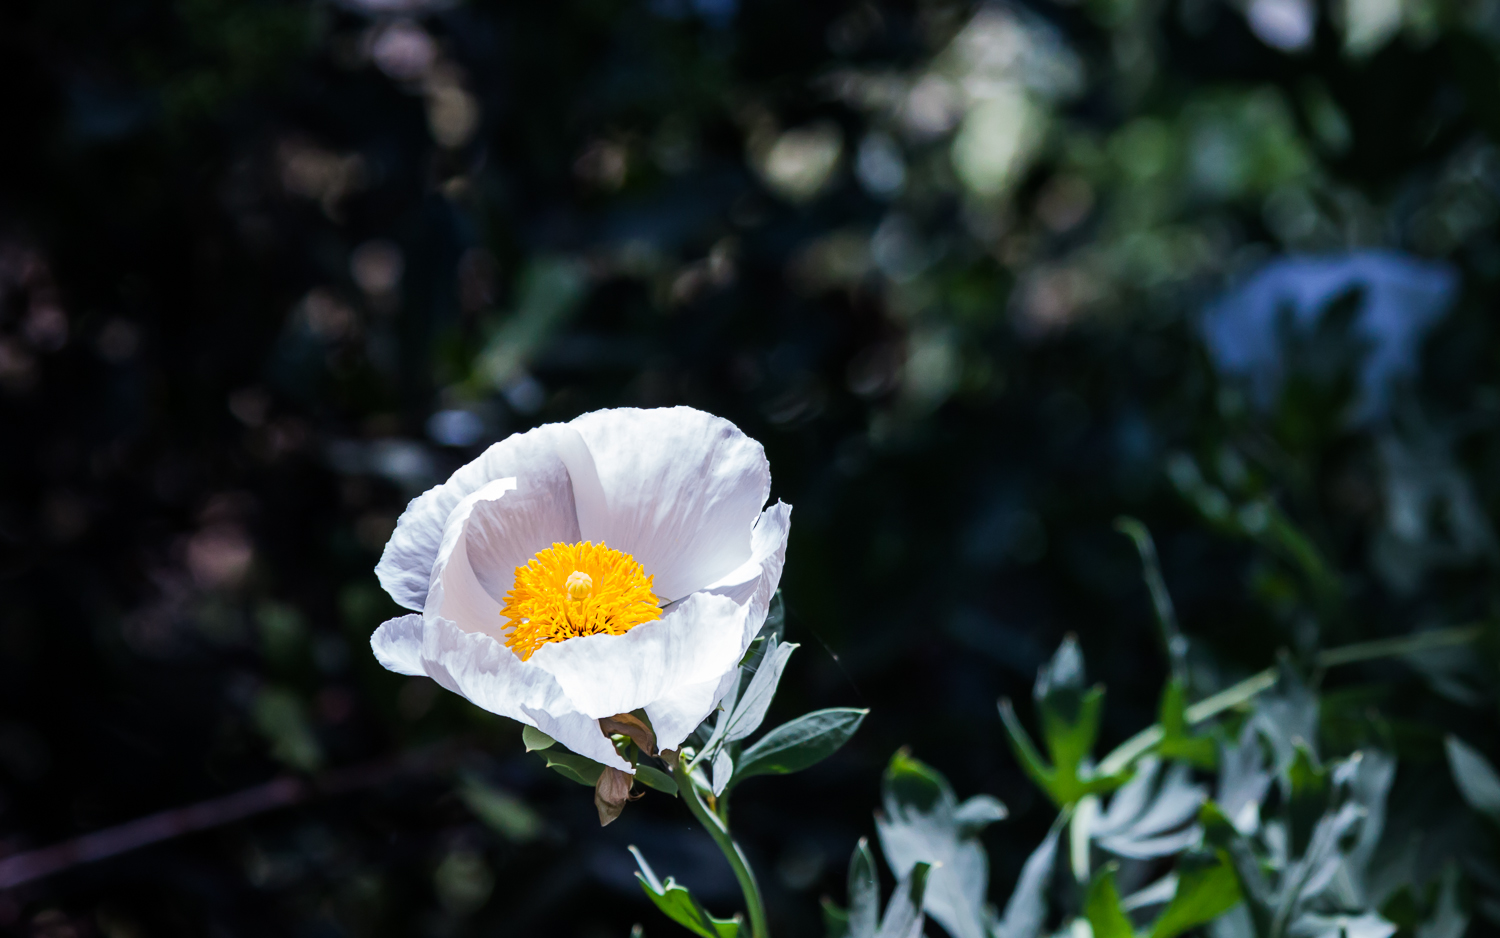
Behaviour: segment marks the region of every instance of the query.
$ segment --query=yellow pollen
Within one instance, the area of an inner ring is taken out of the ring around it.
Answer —
[[[557,543],[537,553],[527,564],[516,568],[514,586],[505,596],[505,604],[499,614],[507,619],[505,643],[525,661],[544,644],[592,634],[622,634],[636,626],[662,617],[658,598],[653,591],[653,577],[645,575],[642,565],[629,554],[589,542],[574,544]]]

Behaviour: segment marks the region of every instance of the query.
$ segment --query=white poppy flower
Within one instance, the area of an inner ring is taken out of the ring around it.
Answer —
[[[565,424],[548,424],[504,440],[413,501],[401,517],[375,571],[383,587],[401,605],[420,612],[386,621],[371,637],[380,664],[398,673],[427,676],[490,711],[536,727],[577,753],[628,772],[633,770],[600,729],[599,720],[644,708],[661,749],[676,749],[719,702],[764,620],[782,571],[791,509],[781,501],[764,510],[771,479],[763,448],[728,421],[687,407],[594,411]]]

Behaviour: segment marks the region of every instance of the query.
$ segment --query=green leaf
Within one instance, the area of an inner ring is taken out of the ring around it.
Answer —
[[[588,787],[594,787],[603,771],[604,766],[585,757],[563,749],[552,749],[545,752],[544,756],[546,767],[553,769],[563,776]]]
[[[1023,769],[1036,785],[1050,795],[1054,786],[1055,774],[1046,763],[1016,715],[1012,704],[1009,698],[1002,698],[999,703],[999,711],[1012,749]]]
[[[1089,756],[1096,738],[1101,719],[1104,690],[1102,686],[1095,686],[1078,698],[1073,718],[1069,719],[1067,709],[1054,706],[1050,700],[1043,700],[1038,703],[1044,738],[1055,769],[1061,776],[1078,778],[1081,765]]]
[[[523,725],[522,732],[522,738],[527,752],[544,750],[549,748],[555,744],[555,740],[535,727],[528,725]]]
[[[1012,749],[1027,775],[1061,808],[1075,803],[1086,795],[1107,792],[1117,788],[1130,778],[1131,772],[1127,770],[1114,774],[1096,775],[1077,760],[1068,768],[1056,768],[1048,765],[1020,723],[1009,699],[1001,699],[999,706],[1000,712]],[[1102,702],[1102,691],[1098,691],[1096,705]],[[1093,729],[1097,732],[1097,713]]]
[[[1228,911],[1241,901],[1242,897],[1237,876],[1227,857],[1220,852],[1213,855],[1186,855],[1178,861],[1178,884],[1175,896],[1152,928],[1149,938],[1173,938],[1192,928],[1210,921]]]
[[[651,766],[641,764],[636,766],[635,779],[646,786],[661,791],[676,797],[678,793],[678,787],[674,779],[669,774]]]
[[[541,817],[520,799],[501,789],[489,785],[476,777],[465,777],[459,791],[460,798],[475,816],[514,844],[525,844],[538,840],[547,829]]]
[[[1190,733],[1186,717],[1186,695],[1183,683],[1176,679],[1169,681],[1163,693],[1159,713],[1159,718],[1163,731],[1163,737],[1157,748],[1158,753],[1165,758],[1188,762],[1201,768],[1211,769],[1217,766],[1217,746],[1209,736],[1196,736]]]
[[[1314,828],[1329,808],[1330,787],[1328,770],[1317,765],[1308,747],[1300,741],[1296,741],[1292,763],[1288,770],[1290,793],[1287,818],[1289,827],[1291,856],[1300,857],[1305,853],[1311,841]]]
[[[890,800],[924,813],[932,812],[934,807],[942,803],[953,804],[956,800],[946,779],[934,769],[911,756],[908,749],[903,748],[895,753],[887,767],[883,781]]]
[[[1134,930],[1122,907],[1114,876],[1118,864],[1110,863],[1096,872],[1088,889],[1085,906],[1085,915],[1092,929],[1093,938],[1135,938]]]
[[[1445,740],[1447,755],[1453,777],[1465,801],[1475,810],[1500,823],[1500,776],[1484,756],[1451,733]]]
[[[812,766],[835,752],[845,744],[859,728],[869,710],[850,708],[830,708],[809,713],[774,728],[741,754],[730,785],[736,785],[747,778],[767,774],[789,774]]]
[[[646,893],[661,911],[687,929],[703,938],[737,938],[740,925],[738,918],[730,919],[718,919],[709,914],[687,888],[678,884],[669,876],[664,883],[659,880],[639,850],[633,846],[629,847],[640,868],[636,875]]]

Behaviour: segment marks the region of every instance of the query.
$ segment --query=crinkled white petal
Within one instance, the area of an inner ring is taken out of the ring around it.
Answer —
[[[650,409],[618,409],[588,413],[571,422],[586,445],[594,473],[580,455],[563,450],[575,487],[579,527],[583,538],[632,554],[654,578],[655,593],[669,601],[679,600],[736,570],[751,556],[751,529],[769,495],[771,472],[762,447],[728,421],[689,407]]]
[[[530,481],[530,486],[552,490],[561,506],[571,504],[566,471],[557,452],[555,440],[562,425],[547,425],[510,437],[489,447],[481,456],[459,469],[445,482],[414,499],[401,516],[375,570],[380,583],[398,604],[413,610],[424,609],[432,571],[450,514],[464,498],[495,480],[508,477]]]
[[[429,617],[425,626],[421,659],[425,672],[445,688],[459,694],[484,709],[538,727],[574,751],[605,764],[628,770],[629,764],[619,756],[594,719],[581,714],[552,675],[523,661],[497,640],[485,634],[468,632],[446,619]]]
[[[790,527],[791,506],[779,501],[761,513],[752,531],[752,556],[737,569],[706,588],[706,592],[726,596],[749,606],[745,625],[744,643],[747,648],[764,623],[783,570]]]
[[[590,635],[542,645],[527,662],[552,674],[577,709],[593,717],[602,718],[644,707],[682,686],[716,680],[735,667],[743,651],[742,640],[746,608],[725,597],[699,592],[674,605],[661,619],[639,625],[620,635]]]
[[[387,620],[371,635],[371,646],[377,660],[383,667],[400,674],[413,675],[425,674],[420,658],[423,629],[423,617],[419,614],[411,614]]]
[[[470,562],[466,539],[470,523],[477,510],[482,514],[488,510],[488,504],[503,500],[516,485],[515,480],[508,478],[492,481],[464,498],[450,514],[431,574],[424,615],[429,623],[440,617],[451,621],[465,631],[483,633],[499,639],[502,635],[501,603],[483,587]]]
[[[576,543],[581,539],[569,492],[568,481],[565,474],[558,478],[534,479],[528,477],[516,478],[513,491],[505,492],[502,497],[480,499],[475,502],[464,526],[462,538],[470,567],[480,585],[495,602],[503,605],[505,596],[513,588],[516,569],[530,561],[538,552],[559,543]],[[492,484],[479,491],[490,490]],[[450,521],[460,513],[456,510]]]
[[[713,710],[728,691],[735,676],[735,669],[731,668],[720,679],[676,687],[644,708],[655,734],[659,749],[678,749],[682,743]]]

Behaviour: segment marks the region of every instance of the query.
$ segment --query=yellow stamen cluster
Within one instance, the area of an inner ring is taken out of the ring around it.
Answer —
[[[527,564],[516,568],[514,588],[506,594],[501,614],[509,620],[504,643],[525,660],[544,644],[593,634],[623,634],[638,625],[662,617],[658,598],[653,591],[653,579],[631,555],[589,542],[574,544],[557,543],[537,553]]]

